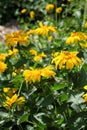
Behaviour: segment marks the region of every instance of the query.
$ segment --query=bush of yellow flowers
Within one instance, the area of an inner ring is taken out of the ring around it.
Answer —
[[[87,0],[83,1],[73,0],[56,1],[49,0],[45,1],[41,1],[39,9],[41,9],[41,3],[45,10],[39,10],[45,13],[43,20],[37,20],[35,19],[38,11],[38,7],[36,6],[32,7],[28,13],[32,20],[27,22],[29,22],[29,28],[27,25],[26,29],[22,29],[16,32],[11,33],[5,35],[5,43],[0,45],[0,130],[87,130],[87,77],[87,28],[86,26],[87,22],[86,15],[86,11]],[[25,8],[23,8],[20,13],[24,15],[29,11]],[[33,20],[36,20],[34,23],[30,22]],[[37,9],[37,12],[33,11]],[[35,1],[32,0],[31,3]]]

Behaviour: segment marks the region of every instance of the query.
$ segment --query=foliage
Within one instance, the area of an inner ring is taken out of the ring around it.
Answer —
[[[18,1],[8,1],[12,4],[15,3],[19,9],[15,12],[22,25],[23,30],[10,34],[6,34],[6,39],[5,44],[0,46],[0,129],[3,130],[87,130],[87,118],[86,114],[87,110],[87,52],[87,24],[86,11],[87,1],[79,0],[56,1],[49,0],[45,1],[43,0],[33,1],[34,0],[29,1],[25,0],[24,2]],[[31,11],[35,11],[31,14],[32,18],[28,17],[28,13]],[[5,2],[7,8],[8,4],[9,3]],[[18,13],[23,9],[21,14]],[[29,2],[29,5],[26,3]]]

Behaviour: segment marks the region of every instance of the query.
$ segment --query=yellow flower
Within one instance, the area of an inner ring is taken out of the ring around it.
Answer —
[[[8,55],[10,56],[14,56],[18,53],[18,49],[13,48],[15,49],[11,50],[8,50]]]
[[[3,88],[3,92],[7,93],[10,88]]]
[[[57,57],[60,53],[58,52],[54,52],[56,53],[52,54],[53,57]]]
[[[84,89],[87,90],[87,85],[86,86],[85,84]]]
[[[37,51],[33,49],[32,49],[28,52],[31,54],[36,56],[37,55]]]
[[[87,40],[87,35],[85,33],[81,32],[72,32],[70,37],[67,38],[66,41],[67,44],[71,44],[75,42],[77,43],[82,40],[85,41]]]
[[[34,11],[30,11],[30,17],[32,20],[35,16],[35,12]]]
[[[15,77],[17,74],[14,72],[12,72],[12,77]]]
[[[56,73],[53,71],[53,67],[51,66],[47,66],[41,70],[41,76],[49,78],[53,78],[51,77],[55,78]]]
[[[75,36],[73,37],[71,36],[67,38],[66,41],[67,44],[71,44],[75,42],[78,43],[79,40],[80,42],[80,40],[79,36]]]
[[[26,64],[23,64],[24,67],[26,67]]]
[[[84,100],[84,102],[87,102],[87,94],[86,92],[83,96]]]
[[[84,28],[87,28],[87,20],[84,24]]]
[[[19,32],[15,32],[11,34],[6,34],[6,45],[9,46],[16,46],[18,44],[25,44],[25,45],[29,43],[29,37],[27,33],[28,32],[21,31],[17,31]]]
[[[17,94],[14,94],[11,98],[7,96],[6,99],[7,100],[3,102],[3,107],[4,107],[9,110],[15,105],[13,104],[17,104],[17,106],[18,106],[22,105],[25,101],[25,99],[22,95],[20,98]]]
[[[62,11],[62,7],[58,7],[57,9],[56,7],[56,13],[61,13]]]
[[[19,88],[12,88],[6,87],[8,88],[4,87],[3,90],[4,94],[5,92],[7,96],[11,97],[18,89]]]
[[[69,69],[73,69],[74,66],[78,67],[82,62],[80,58],[78,57],[77,56],[78,52],[74,52],[64,51],[62,52],[57,56],[53,58],[52,63],[54,63],[57,70],[57,68],[61,69],[64,68]]]
[[[7,68],[7,64],[4,63],[0,61],[0,73],[4,72]]]
[[[24,76],[26,82],[33,83],[37,82],[36,81],[40,82],[41,80],[41,76],[48,78],[52,78],[53,77],[54,78],[56,74],[53,70],[52,66],[48,66],[44,68],[32,69],[31,67],[31,70],[26,70],[23,72],[23,76]]]
[[[80,46],[83,48],[87,48],[87,43],[80,43]]]
[[[27,30],[27,35],[30,35],[34,33],[34,30],[29,30],[28,32]]]
[[[50,41],[54,40],[53,39],[53,36],[49,36],[48,39]]]
[[[87,35],[85,33],[81,32],[73,32],[71,33],[71,37],[73,37],[77,36],[81,39],[79,40],[85,40],[83,41],[87,40]]]
[[[34,32],[35,34],[40,35],[47,36],[49,32],[53,32],[52,33],[56,32],[55,28],[51,26],[43,25],[41,21],[40,24],[39,22],[40,27],[35,29]]]
[[[47,11],[53,10],[54,9],[54,5],[53,4],[49,4],[45,7]]]
[[[22,9],[21,12],[22,14],[26,13],[27,9]]]
[[[38,61],[42,59],[42,58],[46,58],[47,57],[45,53],[43,51],[41,54],[37,54],[34,58],[35,61]]]
[[[1,54],[0,55],[0,61],[5,61],[5,60],[7,56],[7,54],[3,53]]]
[[[31,82],[35,83],[36,81],[40,82],[41,78],[41,70],[39,69],[34,69],[32,70],[26,70],[23,72],[23,76],[24,76],[26,82],[30,82],[31,84]]]

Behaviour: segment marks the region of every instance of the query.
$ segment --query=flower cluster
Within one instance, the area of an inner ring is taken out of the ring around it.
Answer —
[[[47,57],[45,53],[43,52],[42,52],[38,54],[38,52],[37,51],[32,49],[32,50],[29,51],[31,55],[32,53],[34,56],[34,61],[39,61],[43,58],[46,58]]]
[[[10,109],[16,104],[17,106],[21,106],[25,101],[25,98],[23,96],[19,97],[19,95],[15,94],[11,97],[6,96],[6,101],[3,102],[3,106],[7,109],[9,110]]]
[[[15,32],[11,34],[6,34],[6,41],[5,41],[7,46],[17,46],[19,44],[27,45],[29,42],[29,34],[28,36],[27,32],[21,31],[17,31],[19,32]]]
[[[66,40],[66,43],[69,44],[78,43],[80,41],[87,41],[87,35],[85,33],[81,32],[72,32],[70,38],[69,36]]]
[[[74,52],[64,51],[60,52],[62,53],[57,53],[57,55],[52,59],[52,63],[54,63],[56,68],[57,70],[57,68],[62,69],[62,68],[71,69],[69,70],[73,69],[74,66],[78,66],[77,67],[82,64],[82,60],[77,56],[78,52]]]
[[[7,55],[8,54],[3,53],[1,54],[0,55],[0,73],[2,73],[7,69],[7,65],[8,64],[4,63],[6,59]]]
[[[27,83],[28,82],[33,83],[31,82],[35,83],[36,81],[40,82],[41,81],[41,77],[52,78],[52,77],[55,78],[56,73],[54,72],[52,66],[47,66],[43,68],[32,69],[24,70],[23,75]]]

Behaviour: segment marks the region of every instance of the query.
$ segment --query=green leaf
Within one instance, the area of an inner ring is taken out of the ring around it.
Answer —
[[[17,125],[19,125],[24,122],[28,122],[28,115],[29,117],[28,113],[23,114],[19,119],[18,118]]]
[[[69,100],[68,99],[68,95],[66,94],[62,94],[60,97],[61,102]]]
[[[58,84],[54,86],[51,86],[51,90],[60,90],[66,87],[66,84]]]
[[[49,105],[52,104],[53,100],[54,102],[54,99],[52,95],[46,95],[48,96],[44,97],[39,105],[40,106],[44,107]]]
[[[58,119],[58,125],[61,125],[63,123],[64,119],[65,118],[60,118],[62,119]]]
[[[10,83],[17,84],[18,82],[18,84],[22,82],[23,81],[23,77],[22,74],[20,74],[12,78],[12,81],[11,79]]]

